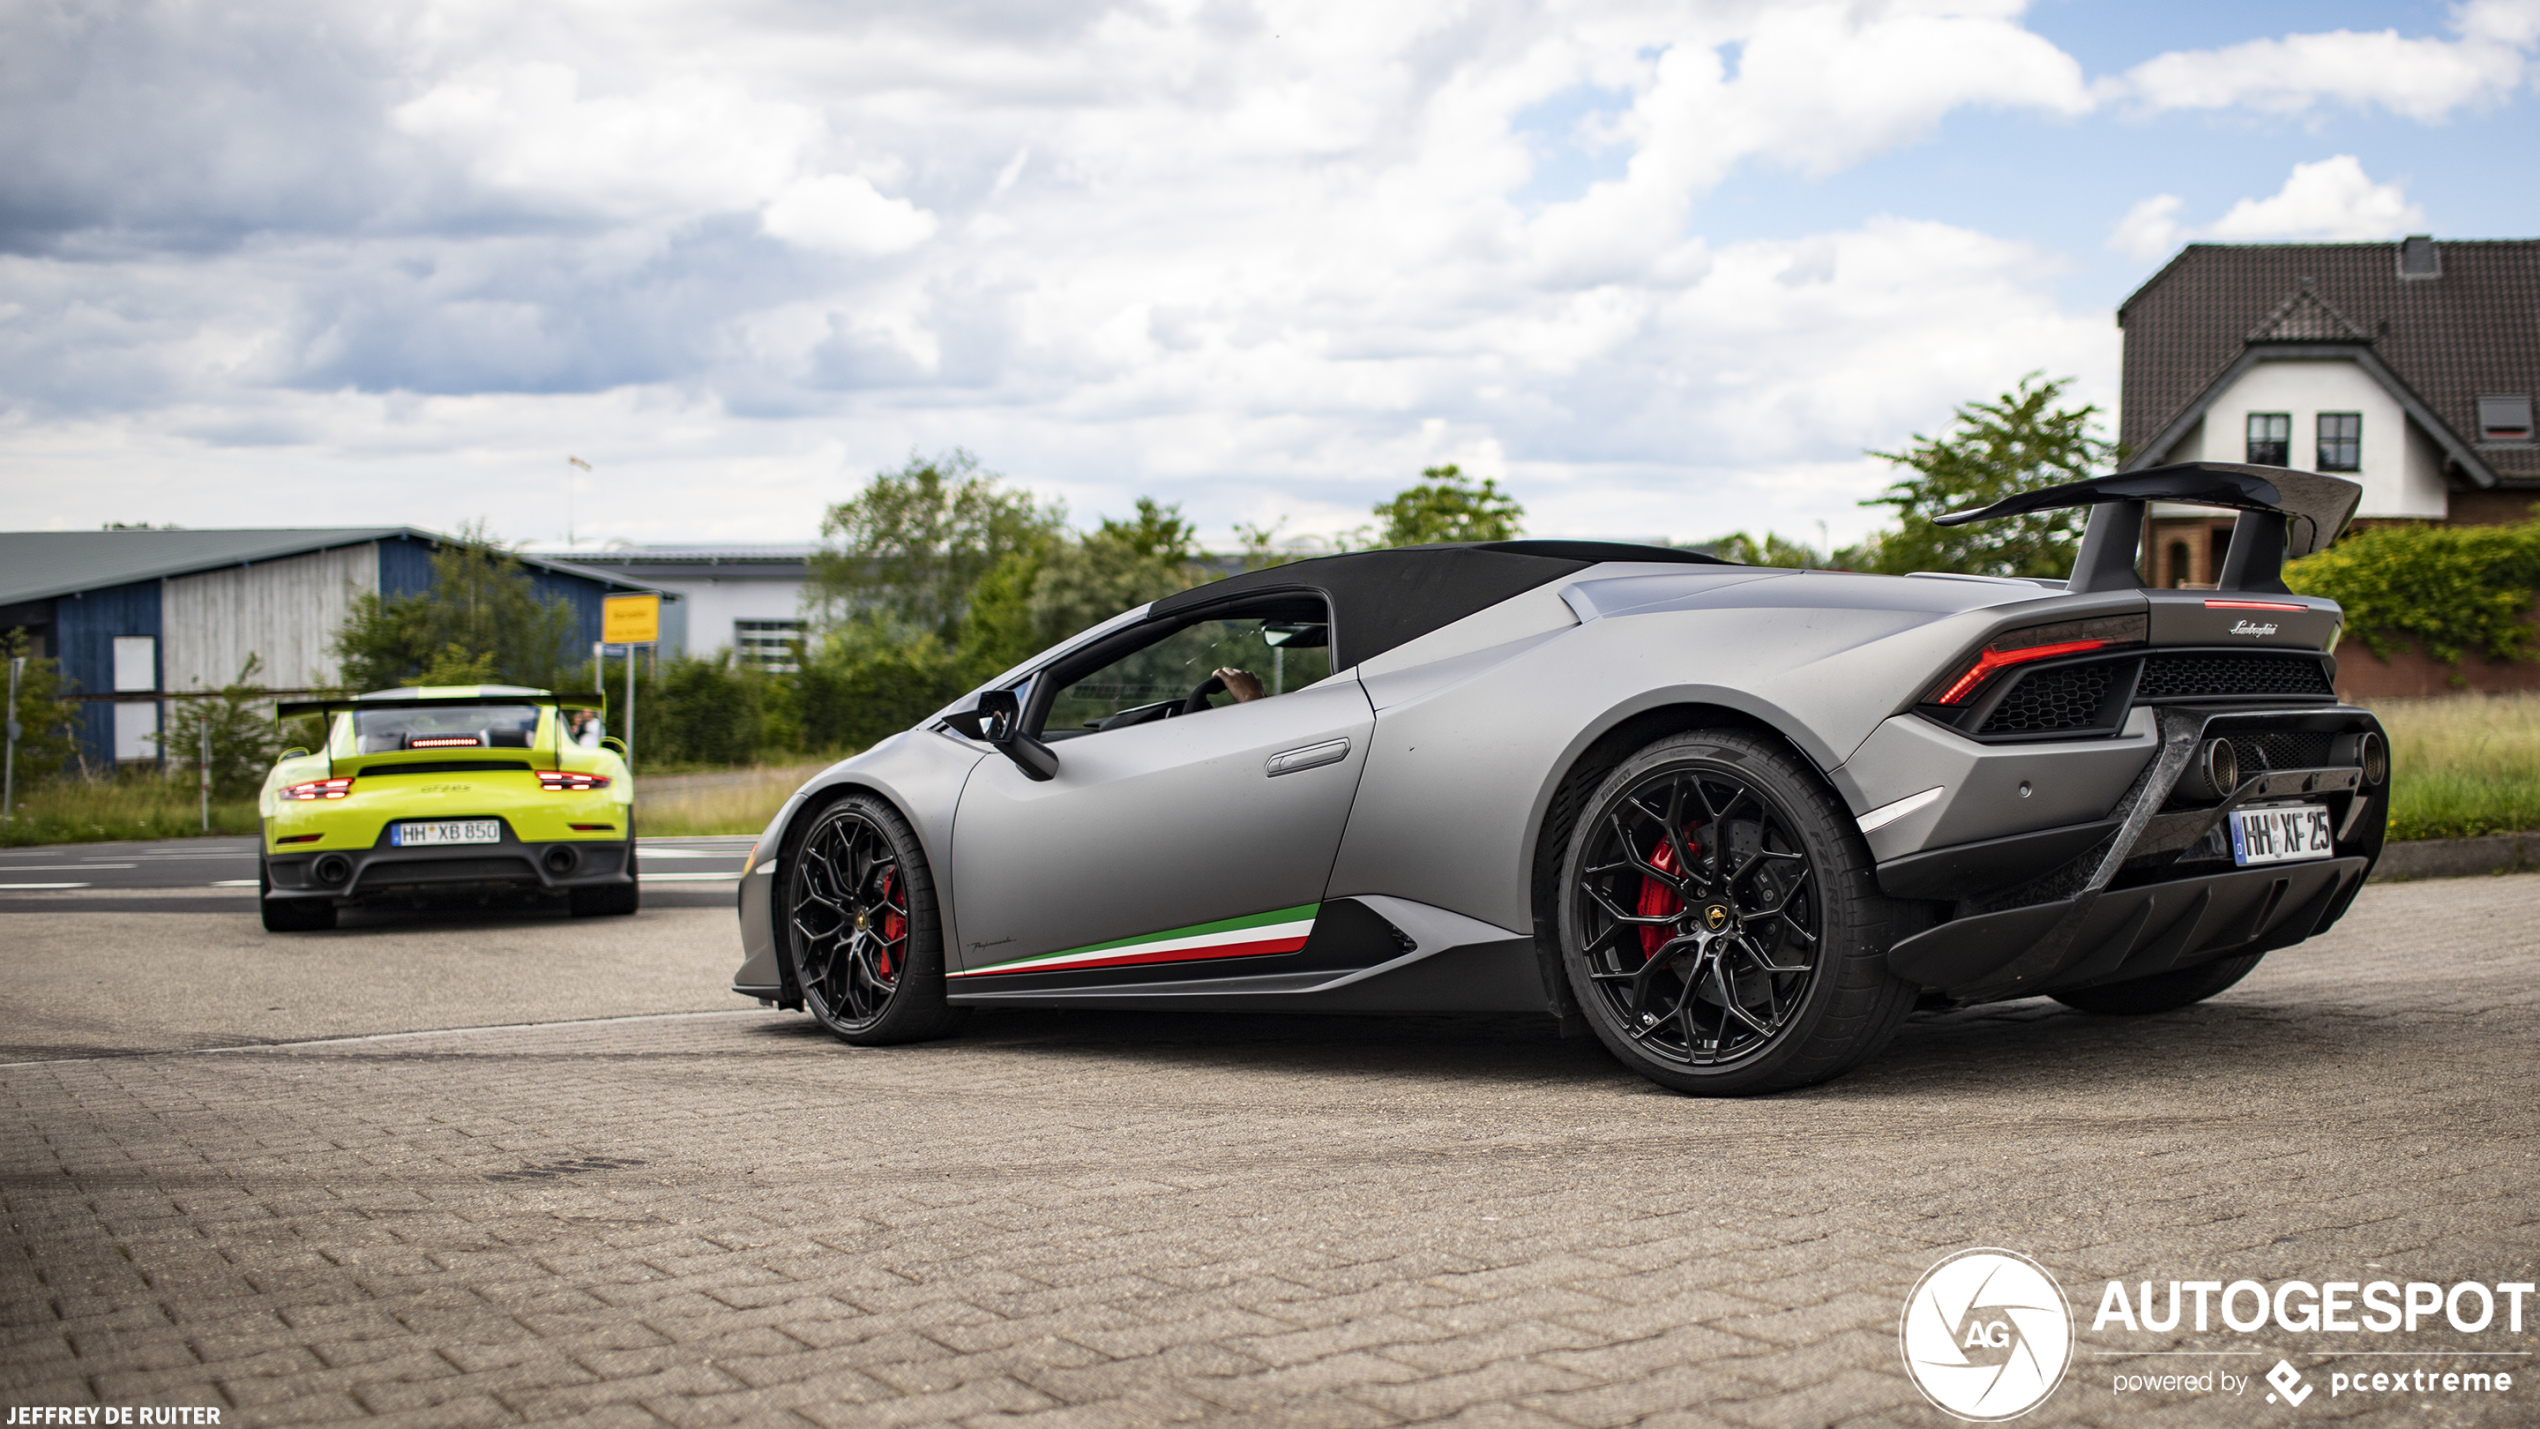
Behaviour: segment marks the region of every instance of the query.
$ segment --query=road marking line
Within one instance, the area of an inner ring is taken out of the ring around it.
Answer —
[[[0,890],[65,890],[86,888],[93,885],[83,882],[13,882],[0,884]]]

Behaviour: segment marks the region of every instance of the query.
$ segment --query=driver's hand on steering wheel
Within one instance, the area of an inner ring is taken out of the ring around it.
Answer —
[[[1259,679],[1248,671],[1227,667],[1213,671],[1214,676],[1223,683],[1225,690],[1238,702],[1248,702],[1262,698],[1265,692]]]

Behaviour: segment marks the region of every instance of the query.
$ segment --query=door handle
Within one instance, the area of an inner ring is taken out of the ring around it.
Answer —
[[[1265,764],[1266,777],[1274,777],[1339,762],[1347,757],[1351,745],[1347,738],[1339,738],[1274,754]]]

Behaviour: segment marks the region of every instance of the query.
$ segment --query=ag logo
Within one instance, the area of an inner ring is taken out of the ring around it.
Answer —
[[[1704,925],[1708,931],[1717,932],[1723,929],[1731,920],[1732,914],[1728,906],[1720,903],[1714,903],[1705,907],[1702,914]]]
[[[1934,1405],[1956,1418],[1984,1422],[2014,1419],[2041,1404],[2057,1387],[2070,1364],[2073,1333],[2071,1311],[2057,1283],[2043,1267],[2017,1252],[1987,1248],[1959,1252],[1940,1261],[1924,1274],[1907,1299],[1900,1330],[1902,1353],[1910,1378]]]

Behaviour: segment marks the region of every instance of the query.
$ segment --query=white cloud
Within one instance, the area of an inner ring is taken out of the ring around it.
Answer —
[[[2142,261],[2149,261],[2166,255],[2181,242],[2185,231],[2175,217],[2183,202],[2177,195],[2162,194],[2139,201],[2116,224],[2107,243],[2109,249]]]
[[[2426,228],[2424,209],[2409,202],[2398,184],[2374,184],[2353,155],[2340,155],[2313,163],[2296,165],[2278,193],[2264,199],[2242,199],[2207,231],[2212,237],[2227,240],[2365,241],[2390,238]]]
[[[2183,200],[2167,193],[2139,201],[2115,225],[2105,246],[2144,262],[2163,257],[2185,242],[2198,239],[2230,241],[2374,241],[2428,230],[2425,209],[2408,200],[2400,183],[2375,183],[2353,155],[2339,155],[2315,162],[2295,165],[2281,188],[2268,198],[2240,198],[2217,222],[2201,227],[2184,226],[2177,217]]]
[[[2440,114],[2490,95],[2531,41],[2530,5],[2465,8],[2450,39],[2397,42],[2421,77],[2335,83],[2322,36],[2163,59],[2100,91],[2008,1],[1264,0],[1078,8],[1012,0],[738,8],[685,0],[521,8],[488,0],[389,0],[371,9],[147,13],[128,48],[157,64],[135,91],[222,97],[286,72],[312,86],[261,127],[228,125],[211,99],[159,130],[124,90],[67,91],[38,133],[128,131],[0,166],[0,481],[48,507],[202,524],[236,519],[246,482],[294,519],[455,521],[490,511],[525,538],[561,531],[560,452],[573,449],[609,472],[617,532],[641,539],[794,535],[866,471],[957,442],[1091,517],[1159,493],[1211,527],[1293,515],[1292,531],[1345,529],[1410,472],[1445,459],[1507,472],[1542,531],[1701,536],[1743,526],[1858,534],[1884,469],[1861,456],[2038,367],[2111,400],[2118,338],[2102,310],[2058,301],[2059,254],[1987,234],[1987,216],[1909,222],[1831,193],[1847,171],[1932,138],[1969,109],[2069,124],[2120,92],[2145,105],[2365,103]],[[2423,220],[2402,194],[2345,158],[2314,166],[2204,232],[2341,234]],[[2121,221],[2111,245],[2149,256],[2195,233],[2166,194]],[[1734,229],[1723,215],[1786,182],[1793,214]],[[1580,172],[1554,185],[1540,115],[1552,109]],[[348,59],[270,63],[322,31]],[[191,173],[194,133],[222,135],[216,174]],[[108,78],[136,64],[97,48],[71,69]],[[229,27],[283,37],[224,49]]]
[[[902,199],[885,197],[862,175],[827,174],[793,183],[767,207],[761,219],[764,231],[785,241],[806,247],[871,256],[899,253],[927,240],[938,226],[935,216]]]
[[[2254,40],[2218,49],[2165,53],[2097,86],[2101,98],[2130,101],[2149,110],[2245,109],[2297,114],[2331,102],[2357,108],[2379,107],[2418,121],[2439,121],[2462,109],[2494,104],[2516,91],[2530,70],[2527,52],[2540,34],[2540,4],[2532,0],[2484,0],[2454,9],[2455,40],[2402,36],[2397,31],[2308,33]]]

